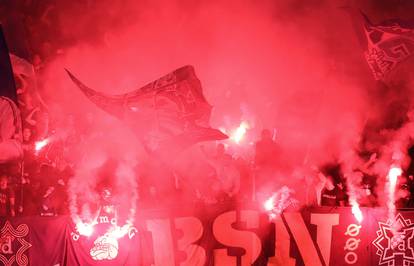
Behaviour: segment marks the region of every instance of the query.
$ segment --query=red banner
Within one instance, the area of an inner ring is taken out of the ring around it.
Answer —
[[[398,211],[394,219],[388,220],[386,209],[362,209],[364,219],[360,225],[352,215],[350,208],[318,208],[306,209],[299,212],[287,212],[271,221],[263,211],[253,206],[231,206],[227,205],[207,206],[203,205],[177,209],[146,210],[138,213],[134,226],[129,227],[124,235],[117,237],[108,233],[108,228],[117,224],[117,219],[103,216],[98,217],[93,233],[89,236],[80,235],[71,221],[69,217],[27,217],[1,220],[0,261],[5,265],[147,265],[164,266],[195,265],[265,265],[269,266],[278,265],[409,265],[414,263],[413,239],[414,235],[414,211],[407,210]],[[398,224],[398,231],[391,229]]]

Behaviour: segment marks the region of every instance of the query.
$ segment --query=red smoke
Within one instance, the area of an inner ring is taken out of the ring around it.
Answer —
[[[194,1],[130,1],[125,2],[101,1],[84,6],[74,3],[62,3],[57,6],[54,15],[58,17],[59,39],[50,38],[52,43],[60,44],[63,48],[50,62],[46,62],[42,83],[45,87],[43,93],[49,106],[52,119],[61,131],[67,127],[67,115],[72,114],[80,121],[84,121],[89,112],[93,117],[88,126],[88,138],[83,142],[87,151],[80,163],[82,170],[95,169],[109,157],[127,158],[132,165],[143,156],[142,148],[128,128],[89,102],[66,75],[64,68],[68,68],[88,86],[102,92],[113,94],[120,94],[142,86],[178,67],[189,64],[193,65],[203,86],[205,95],[214,108],[211,124],[215,127],[233,131],[244,121],[249,124],[245,145],[256,140],[262,128],[274,129],[276,140],[281,147],[280,162],[282,179],[290,176],[294,169],[338,160],[345,164],[345,169],[350,172],[361,163],[356,152],[367,136],[377,136],[378,128],[384,125],[388,117],[380,108],[388,103],[388,99],[381,99],[362,55],[362,50],[354,33],[349,16],[341,7],[343,3],[328,1],[312,1],[304,3],[297,1]],[[392,134],[375,143],[377,150],[385,150]],[[402,99],[391,90],[384,89],[397,103]],[[252,146],[241,154],[251,159]],[[388,165],[379,171],[385,178]],[[361,7],[372,8],[370,2],[364,2]],[[371,8],[372,15],[378,17],[379,11]],[[375,125],[372,130],[367,129],[372,119]]]

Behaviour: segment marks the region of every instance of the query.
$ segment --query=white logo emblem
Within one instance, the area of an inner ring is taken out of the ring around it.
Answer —
[[[399,265],[411,265],[414,261],[414,252],[413,248],[414,244],[414,225],[409,219],[405,219],[399,212],[393,221],[389,220],[385,223],[379,221],[379,229],[377,232],[377,238],[372,243],[377,249],[377,253],[380,257],[379,265],[386,265],[390,266]],[[394,228],[399,228],[396,233]]]
[[[94,242],[94,246],[90,249],[90,254],[94,260],[111,260],[116,258],[118,254],[118,242],[116,238],[109,235],[110,234],[105,234],[105,235],[98,237]]]

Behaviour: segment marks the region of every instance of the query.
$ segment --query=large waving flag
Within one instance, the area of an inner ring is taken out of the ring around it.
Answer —
[[[36,138],[44,138],[48,134],[49,126],[49,121],[47,113],[47,106],[44,100],[42,99],[41,94],[38,89],[37,82],[36,73],[33,65],[25,59],[17,56],[14,54],[10,53],[10,58],[15,80],[16,80],[16,87],[18,95],[19,109],[20,107],[22,117],[23,127],[35,129],[36,134]],[[32,107],[28,106],[25,100],[30,98]]]
[[[17,104],[17,96],[12,67],[9,55],[9,51],[6,42],[1,24],[0,25],[0,96],[6,97],[12,101]]]
[[[89,88],[82,83],[72,74],[68,71],[69,75],[74,82],[91,101],[107,112],[126,122],[136,133],[149,151],[158,151],[167,149],[176,151],[202,141],[217,140],[227,139],[227,136],[218,130],[210,127],[209,122],[211,110],[211,106],[204,97],[200,81],[196,76],[193,66],[184,66],[143,87],[128,93],[114,96],[101,93]]]
[[[22,135],[21,120],[20,113],[17,107],[17,97],[12,68],[9,56],[9,53],[1,25],[0,26],[0,164],[10,162],[21,157],[22,153],[21,145]]]
[[[387,20],[375,25],[370,21],[366,15],[362,13],[364,20],[364,29],[367,41],[367,47],[365,52],[365,56],[376,80],[382,80],[386,79],[388,74],[398,66],[398,64],[410,58],[414,53],[414,23],[411,23],[398,19]]]
[[[29,77],[34,78],[35,74],[35,71],[33,65],[26,60],[17,56],[12,53],[9,54],[9,55],[11,63],[13,69],[13,73],[17,75],[23,75]]]

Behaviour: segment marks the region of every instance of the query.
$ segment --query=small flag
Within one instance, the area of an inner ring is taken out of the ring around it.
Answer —
[[[365,53],[365,57],[376,80],[382,80],[386,79],[387,75],[401,63],[411,57],[414,53],[414,24],[398,19],[387,20],[375,25],[370,21],[366,15],[362,13],[362,16],[364,20],[364,29],[367,42],[367,47]]]

